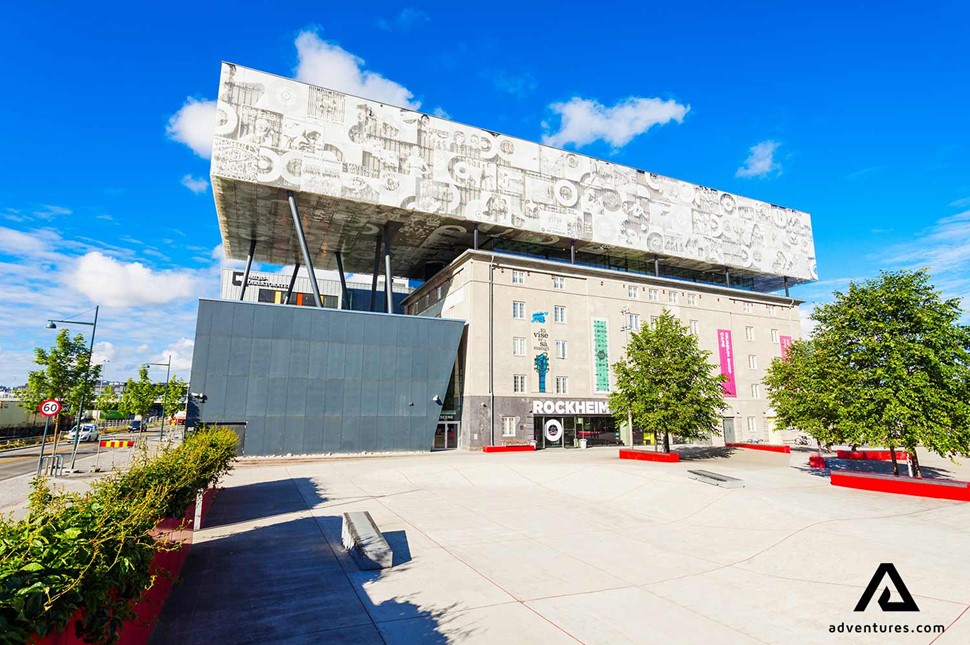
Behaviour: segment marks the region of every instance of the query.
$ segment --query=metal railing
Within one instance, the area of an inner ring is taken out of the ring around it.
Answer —
[[[37,474],[48,474],[52,477],[57,477],[63,475],[63,456],[59,454],[52,455],[44,455],[40,462]]]

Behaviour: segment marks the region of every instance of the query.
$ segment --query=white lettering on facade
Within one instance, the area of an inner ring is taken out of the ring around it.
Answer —
[[[552,414],[569,415],[610,415],[608,401],[598,400],[563,400],[532,400],[531,405],[532,415],[548,415]]]
[[[542,401],[534,400],[532,402],[532,414],[541,414],[542,410],[542,405],[543,405]]]

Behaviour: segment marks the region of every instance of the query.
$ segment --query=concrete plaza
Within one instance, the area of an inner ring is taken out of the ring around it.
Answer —
[[[242,462],[223,485],[152,639],[154,643],[446,643],[657,643],[970,643],[970,504],[830,487],[828,477],[806,468],[807,453],[793,453],[789,465],[761,463],[737,452],[726,458],[666,464],[618,460],[616,448],[509,454],[446,452],[392,457]],[[393,569],[361,572],[340,546],[340,513],[353,510],[369,510],[396,552]],[[882,613],[877,603],[882,584],[865,613],[852,611],[880,563],[894,563],[921,611]],[[726,490],[688,479],[687,469],[702,468],[744,479],[744,489]],[[830,625],[906,625],[909,634],[830,633]],[[923,465],[940,476],[968,479],[970,468],[922,454]],[[944,635],[914,633],[918,625],[947,625]]]

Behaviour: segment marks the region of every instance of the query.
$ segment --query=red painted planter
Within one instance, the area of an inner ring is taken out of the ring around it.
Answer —
[[[823,468],[823,469],[827,467],[825,459],[821,455],[815,454],[811,454],[808,461],[810,467],[815,468]]]
[[[863,451],[856,451],[838,450],[836,454],[839,459],[871,460],[892,461],[891,451],[887,450]],[[908,460],[908,454],[904,451],[896,451],[896,456],[897,460],[905,461]]]
[[[729,447],[773,452],[791,454],[791,447],[786,445],[764,444],[744,443],[726,443],[726,446]]]
[[[663,452],[651,452],[642,450],[628,449],[619,449],[619,459],[639,460],[670,463],[679,462],[680,458],[678,453],[672,452],[667,453]]]
[[[135,607],[135,618],[125,623],[119,633],[118,645],[144,645],[148,640],[154,628],[175,581],[188,555],[192,544],[195,505],[193,504],[186,511],[184,518],[166,518],[159,522],[154,532],[157,538],[181,544],[178,550],[156,552],[151,563],[151,571],[157,575],[155,584],[145,592]],[[85,611],[81,607],[64,632],[30,640],[33,645],[81,645],[85,642],[75,636],[74,621]],[[202,514],[203,522],[212,502],[214,489],[207,489],[203,495]],[[185,528],[179,529],[184,523]]]
[[[510,446],[483,446],[482,451],[486,453],[515,452],[531,452],[535,451],[535,446],[531,445],[512,445]]]
[[[831,476],[831,485],[871,491],[970,502],[970,482],[944,479],[922,479],[899,476],[839,471],[832,471]]]

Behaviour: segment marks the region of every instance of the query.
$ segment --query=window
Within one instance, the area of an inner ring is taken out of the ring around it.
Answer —
[[[526,389],[526,375],[517,374],[513,376],[513,393],[525,393]]]
[[[518,356],[526,356],[526,338],[522,337],[513,337],[513,355]]]
[[[757,417],[747,417],[747,429],[749,437],[753,436],[757,434]]]
[[[637,299],[639,290],[637,286],[628,286],[628,299]]]
[[[770,334],[771,332],[771,341],[775,343],[779,342],[779,333],[778,329],[771,329]]]
[[[639,314],[631,314],[633,313],[627,315],[627,326],[629,330],[634,331],[640,330],[639,329],[640,324],[639,319]]]
[[[524,320],[525,316],[525,303],[520,301],[513,301],[513,319],[520,320]]]
[[[564,277],[558,276],[554,276],[552,279],[553,284],[553,288],[560,290],[565,289],[565,281]]]
[[[557,376],[555,382],[556,394],[568,394],[568,377],[564,376]]]
[[[746,326],[748,327],[745,327],[745,336],[747,341],[754,341],[754,327],[750,326]]]
[[[658,299],[658,290],[654,288],[652,288],[648,290],[648,299],[651,301],[657,301]]]
[[[671,304],[677,304],[678,302],[678,292],[674,291],[669,291],[668,294],[668,302]]]
[[[696,294],[687,294],[686,296],[688,305],[696,305]]]
[[[744,313],[752,313],[753,307],[752,303],[750,302],[743,302],[743,309]]]
[[[699,321],[695,320],[690,320],[689,323],[690,333],[696,336],[699,336]]]
[[[524,284],[524,280],[525,274],[521,271],[512,271],[512,284]]]
[[[778,307],[771,305],[768,306],[769,315],[772,317],[777,317],[777,313]]]
[[[761,398],[761,385],[757,383],[751,385],[751,397],[755,399]]]
[[[502,417],[502,437],[514,437],[516,434],[516,417]]]
[[[556,357],[560,359],[567,359],[567,341],[563,340],[555,340],[556,352]]]
[[[748,355],[748,364],[750,369],[757,369],[757,360],[756,355]]]
[[[566,307],[557,305],[554,308],[554,321],[557,323],[566,323]]]
[[[650,327],[653,328],[656,326],[656,323],[659,317],[654,315],[651,315],[649,320],[650,322]]]

